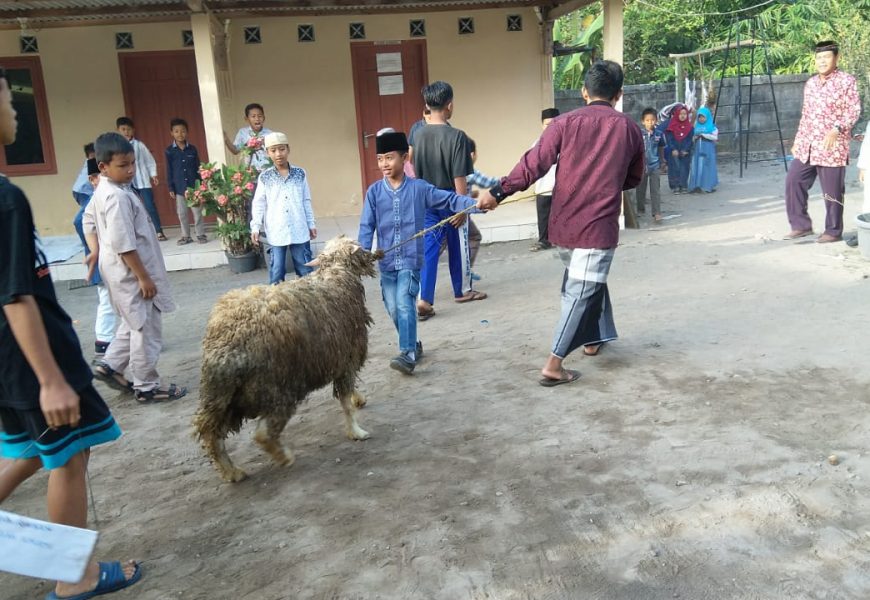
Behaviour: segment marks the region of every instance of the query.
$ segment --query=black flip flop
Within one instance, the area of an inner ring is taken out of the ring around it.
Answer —
[[[578,370],[563,369],[563,373],[568,376],[556,379],[545,377],[539,380],[539,385],[546,387],[553,387],[564,384],[569,384],[576,381],[580,378],[581,374]]]

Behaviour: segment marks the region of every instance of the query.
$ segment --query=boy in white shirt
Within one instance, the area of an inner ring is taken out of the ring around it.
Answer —
[[[134,149],[136,173],[132,182],[132,186],[143,202],[156,232],[158,241],[164,241],[168,239],[163,232],[161,223],[154,199],[152,187],[159,185],[156,161],[144,143],[134,137],[135,127],[132,119],[127,116],[116,119],[117,131],[131,143]]]
[[[305,171],[289,163],[289,143],[286,134],[274,132],[266,135],[264,145],[273,164],[259,175],[256,191],[252,203],[251,237],[254,244],[259,245],[261,232],[265,232],[270,254],[269,284],[277,284],[285,280],[287,255],[292,258],[295,273],[301,278],[313,270],[308,264],[312,259],[310,240],[315,239],[317,233],[310,192]]]

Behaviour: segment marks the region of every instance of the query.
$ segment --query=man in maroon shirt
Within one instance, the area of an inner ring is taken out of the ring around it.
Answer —
[[[491,210],[507,196],[526,189],[547,172],[553,164],[557,164],[549,226],[550,241],[558,246],[566,268],[562,288],[562,307],[551,354],[542,370],[541,385],[549,387],[576,381],[581,373],[563,368],[562,362],[570,352],[583,345],[585,355],[596,355],[602,344],[617,337],[607,285],[607,278],[618,240],[622,191],[635,188],[642,179],[645,167],[644,146],[641,131],[631,118],[613,109],[622,96],[623,72],[619,64],[609,61],[598,61],[590,67],[585,79],[583,93],[587,106],[556,118],[543,133],[538,143],[523,156],[511,172],[489,191],[481,193],[480,206]]]

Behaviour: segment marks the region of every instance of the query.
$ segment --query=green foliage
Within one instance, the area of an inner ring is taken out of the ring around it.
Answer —
[[[763,35],[768,41],[768,52],[773,72],[781,74],[814,72],[812,48],[817,41],[828,38],[838,41],[841,47],[841,66],[859,78],[865,103],[870,102],[870,0],[781,0],[740,16],[758,16]],[[630,2],[624,11],[626,84],[674,81],[674,63],[667,55],[674,53],[685,53],[726,43],[734,17],[729,15],[698,16],[699,13],[727,12],[757,5],[761,0],[647,0]],[[585,42],[597,48],[596,53],[554,59],[554,83],[557,89],[576,89],[582,86],[583,70],[602,53],[601,28],[587,36]],[[602,16],[602,6],[597,2],[558,21],[554,30],[555,39],[566,45],[577,45],[596,18]],[[717,78],[722,74],[724,52],[706,56],[702,69],[700,60],[694,59],[686,62],[687,72],[694,77]],[[750,52],[741,52],[740,73],[749,73]],[[751,36],[750,21],[744,20],[738,23],[743,40]],[[726,75],[735,75],[738,70],[731,54]],[[756,52],[754,69],[761,73],[763,53]]]
[[[188,206],[201,208],[203,215],[217,215],[219,222],[216,233],[222,241],[226,251],[233,255],[243,255],[251,251],[252,245],[245,207],[247,201],[252,198],[257,176],[256,170],[246,165],[237,166],[217,165],[213,163],[203,163],[199,169],[200,182],[185,191],[185,198]]]

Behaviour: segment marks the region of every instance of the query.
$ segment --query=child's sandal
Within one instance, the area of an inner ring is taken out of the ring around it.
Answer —
[[[96,379],[104,383],[117,391],[128,392],[133,390],[133,383],[125,379],[122,374],[114,370],[106,363],[102,361],[98,361],[94,363],[92,371]]]
[[[158,234],[157,232],[157,237],[158,241],[167,241],[168,239],[163,232],[159,232]]]
[[[184,397],[187,393],[187,388],[183,387],[179,387],[175,384],[171,384],[167,389],[156,388],[148,391],[141,391],[137,390],[135,393],[135,399],[141,404],[160,403],[178,399]]]
[[[186,245],[191,243],[194,241],[189,237],[182,237],[177,241],[177,245],[182,246],[182,245]]]

